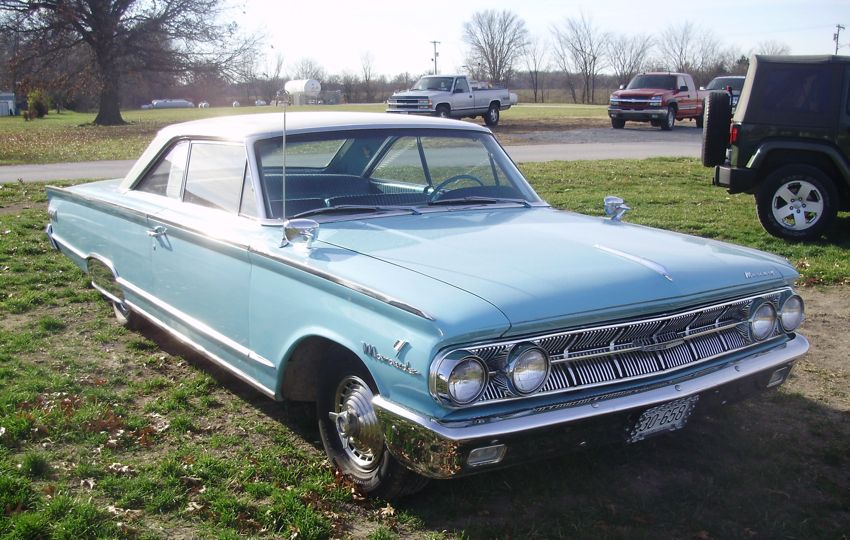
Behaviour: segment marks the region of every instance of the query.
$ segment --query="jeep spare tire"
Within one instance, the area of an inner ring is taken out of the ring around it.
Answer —
[[[713,92],[706,97],[704,104],[703,137],[701,152],[702,161],[704,166],[709,167],[724,164],[729,136],[731,113],[730,96],[724,92]]]

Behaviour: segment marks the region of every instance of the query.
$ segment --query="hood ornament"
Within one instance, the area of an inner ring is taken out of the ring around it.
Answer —
[[[610,216],[612,221],[620,221],[627,211],[629,211],[631,208],[625,204],[623,199],[619,197],[609,195],[604,198],[604,208],[606,215]]]

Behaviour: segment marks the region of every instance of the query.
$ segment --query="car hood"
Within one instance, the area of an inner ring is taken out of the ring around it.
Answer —
[[[392,95],[393,98],[429,98],[434,97],[440,95],[444,95],[448,93],[447,91],[431,90],[407,90],[409,91],[397,92]]]
[[[624,98],[649,98],[657,95],[661,95],[673,91],[662,89],[633,89],[631,90],[621,90],[615,91],[612,95],[613,97]]]
[[[322,224],[321,240],[460,288],[496,306],[507,318],[516,332],[527,326],[538,330],[634,316],[640,312],[657,313],[791,283],[798,275],[784,259],[755,250],[671,232],[545,208],[460,210]],[[416,276],[411,276],[409,286],[417,287]]]

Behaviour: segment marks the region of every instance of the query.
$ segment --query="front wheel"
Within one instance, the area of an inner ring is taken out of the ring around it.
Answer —
[[[341,356],[329,359],[330,368],[326,374],[317,401],[318,426],[324,448],[331,464],[354,482],[363,493],[388,499],[396,498],[412,494],[422,489],[427,483],[427,479],[407,469],[390,454],[385,445],[383,436],[372,401],[377,392],[374,383],[365,368],[359,362]]]
[[[623,129],[625,125],[626,121],[622,119],[612,118],[611,119],[611,124],[613,129]]]
[[[820,169],[809,165],[786,165],[769,174],[756,195],[757,211],[759,219],[766,231],[774,236],[788,240],[809,240],[819,237],[837,215],[837,194],[834,184]]]
[[[443,118],[450,118],[450,109],[448,106],[444,105],[439,105],[436,109],[435,115],[438,117]]]
[[[675,124],[676,116],[676,110],[673,106],[668,107],[668,108],[666,117],[661,125],[661,129],[667,131],[672,130]]]
[[[500,109],[498,104],[492,103],[487,112],[484,116],[485,124],[488,126],[495,126],[498,124],[500,117]]]

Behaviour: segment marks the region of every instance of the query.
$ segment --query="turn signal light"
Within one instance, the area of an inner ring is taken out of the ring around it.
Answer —
[[[737,143],[737,142],[740,126],[736,124],[733,124],[730,129],[730,134],[729,141],[730,145],[733,145]]]

